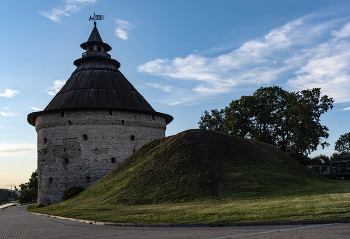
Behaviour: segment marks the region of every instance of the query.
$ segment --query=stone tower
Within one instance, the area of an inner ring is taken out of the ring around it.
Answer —
[[[133,153],[132,152],[151,140],[165,137],[166,125],[172,121],[173,117],[167,114],[156,112],[151,106],[124,76],[119,70],[120,64],[107,53],[111,48],[108,44],[104,43],[95,24],[88,41],[80,45],[85,51],[80,59],[75,60],[74,64],[77,68],[62,88],[43,111],[28,114],[28,123],[36,127],[37,135],[38,170],[38,204],[47,205],[55,204],[60,202],[64,191],[74,186],[79,186],[87,188],[109,173],[120,163]]]

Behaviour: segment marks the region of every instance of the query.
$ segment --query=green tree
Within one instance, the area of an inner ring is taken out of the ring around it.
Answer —
[[[335,150],[340,153],[345,152],[343,153],[347,152],[346,153],[350,151],[350,132],[345,134],[344,134],[340,136],[340,138],[336,141],[335,146]]]
[[[199,123],[198,122],[199,126],[200,129],[204,129],[216,131],[223,131],[223,126],[226,121],[225,118],[225,111],[227,108],[226,106],[226,109],[216,110],[218,109],[211,110],[211,113],[210,113],[206,110],[205,109],[204,115],[201,116],[201,119]]]
[[[18,198],[17,194],[13,192],[11,194],[11,191],[6,189],[0,189],[0,205],[6,203],[10,201],[14,201],[19,199]]]
[[[232,101],[226,111],[226,121],[224,125],[224,131],[232,135],[237,135],[254,139],[260,141],[278,145],[282,148],[287,148],[288,138],[290,133],[287,127],[286,123],[283,119],[286,113],[286,109],[288,109],[288,92],[277,86],[260,88],[254,92],[252,96],[243,96],[238,100]]]
[[[37,199],[38,191],[37,171],[38,170],[35,170],[32,174],[30,178],[29,177],[29,182],[20,184],[19,187],[21,188],[20,192],[19,201],[21,203],[32,202],[32,200],[36,200]]]
[[[331,159],[329,156],[321,154],[318,155],[311,158],[309,158],[308,163],[308,164],[312,162],[313,161],[323,159],[326,164],[330,164],[329,163]]]
[[[288,92],[277,86],[270,87],[262,87],[258,89],[250,96],[242,96],[240,99],[232,101],[224,110],[211,110],[212,114],[206,113],[199,122],[200,128],[221,131],[234,135],[250,138],[255,140],[272,144],[276,146],[300,162],[305,164],[308,154],[317,149],[320,144],[323,147],[330,145],[324,139],[328,139],[328,128],[320,124],[320,116],[333,107],[333,99],[325,95],[321,96],[320,88],[295,92]]]
[[[291,142],[290,146],[287,150],[288,154],[297,159],[302,159],[303,158],[313,151],[316,150],[319,145],[323,148],[330,145],[324,140],[329,137],[328,128],[320,123],[320,118],[322,114],[333,108],[333,104],[334,100],[326,95],[321,96],[320,88],[312,88],[314,89],[291,93],[294,94],[290,110],[292,112],[289,115],[289,128],[292,133],[290,140]]]
[[[320,159],[324,159],[325,161],[327,161],[325,160],[330,161],[330,157],[322,154],[317,155],[319,156],[315,156],[311,158],[311,160]]]

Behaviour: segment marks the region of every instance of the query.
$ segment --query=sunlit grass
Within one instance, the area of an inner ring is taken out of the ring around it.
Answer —
[[[28,210],[41,213],[81,219],[109,222],[130,223],[214,223],[247,222],[278,221],[326,219],[337,219],[350,217],[350,184],[333,182],[326,186],[321,184],[319,188],[315,187],[311,190],[307,189],[308,193],[302,190],[296,190],[294,196],[292,192],[287,196],[274,196],[272,195],[260,198],[255,197],[244,199],[237,199],[209,200],[180,203],[169,203],[146,205],[117,205],[105,204],[103,205],[93,204],[71,207],[67,207],[63,204],[54,205],[49,207],[38,208],[34,205],[30,206]]]

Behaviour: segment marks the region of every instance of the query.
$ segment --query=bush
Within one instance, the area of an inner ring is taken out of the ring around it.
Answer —
[[[76,187],[71,187],[71,188],[63,192],[62,200],[64,200],[64,201],[69,199],[77,195],[81,192],[85,190],[84,189],[83,187],[75,186]]]
[[[29,189],[24,189],[20,191],[19,202],[20,203],[26,203],[34,201],[32,200],[36,201],[37,195],[37,191],[33,188]]]

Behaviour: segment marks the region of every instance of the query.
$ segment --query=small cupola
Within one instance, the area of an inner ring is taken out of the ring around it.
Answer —
[[[87,42],[82,43],[80,47],[87,51],[82,54],[82,58],[93,56],[97,56],[109,58],[110,59],[111,57],[107,52],[111,50],[112,49],[108,44],[103,42],[101,37],[98,31],[96,26],[96,22],[94,22],[94,27]]]
[[[103,42],[101,37],[97,29],[96,25],[97,25],[95,21],[94,23],[94,27],[87,42],[83,43],[79,46],[82,46],[80,47],[87,51],[94,50],[94,45],[95,46],[97,46],[101,48],[101,50],[99,51],[107,52],[111,50],[112,49],[108,44]],[[96,51],[98,49],[96,48],[95,48]]]

